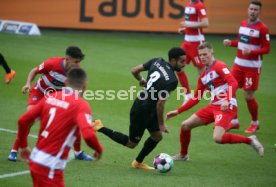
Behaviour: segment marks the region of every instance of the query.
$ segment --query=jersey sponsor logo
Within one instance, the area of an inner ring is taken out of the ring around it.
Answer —
[[[270,38],[269,34],[266,34],[266,40],[269,41],[270,41]]]
[[[216,115],[215,120],[215,122],[219,122],[222,118],[222,114],[218,114],[220,115]]]
[[[202,9],[200,10],[201,14],[205,16],[206,14],[206,10],[204,9]]]
[[[38,70],[41,71],[44,67],[44,63],[43,63],[40,65],[39,66]]]
[[[249,43],[249,36],[241,35],[240,40],[241,42],[245,43]]]
[[[88,124],[92,125],[92,116],[91,115],[86,113],[85,116],[86,120]]]
[[[224,68],[222,69],[225,75],[226,74],[230,74],[230,70],[229,72],[228,68]]]

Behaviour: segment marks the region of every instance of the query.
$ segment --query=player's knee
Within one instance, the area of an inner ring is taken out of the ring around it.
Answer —
[[[188,131],[186,130],[191,130],[190,126],[189,125],[185,120],[183,123],[182,121],[181,127],[182,129]]]
[[[254,99],[254,91],[245,91],[244,95],[246,100],[250,100]]]
[[[221,144],[222,137],[219,135],[213,135],[213,139],[216,143]]]

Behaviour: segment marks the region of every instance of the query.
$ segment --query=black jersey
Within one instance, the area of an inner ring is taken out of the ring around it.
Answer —
[[[146,109],[156,108],[156,104],[160,97],[164,98],[168,97],[170,92],[176,89],[178,82],[178,80],[173,69],[171,65],[162,58],[155,58],[143,64],[145,70],[148,70],[148,73],[146,86],[144,90],[140,92],[135,101],[133,107],[132,111],[133,110],[140,108],[148,108]]]

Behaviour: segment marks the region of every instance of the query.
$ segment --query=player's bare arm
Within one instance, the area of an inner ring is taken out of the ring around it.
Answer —
[[[167,101],[164,99],[159,99],[157,103],[156,110],[157,108],[157,115],[159,126],[161,131],[164,132],[168,133],[168,129],[164,122],[164,115],[163,117],[165,102]]]
[[[202,20],[196,23],[189,23],[185,22],[185,21],[180,23],[181,28],[195,28],[193,29],[200,28],[207,28],[209,26],[209,22],[208,18],[203,18]]]
[[[145,70],[142,64],[140,65],[139,65],[135,67],[131,70],[132,75],[139,81],[140,86],[144,87],[146,85],[146,81],[145,80],[140,73],[141,72]]]
[[[179,114],[178,110],[174,110],[169,112],[166,114],[166,120],[168,120],[173,117],[177,116]]]
[[[32,81],[34,80],[37,74],[36,69],[37,68],[33,68],[29,73],[28,76],[26,83],[22,88],[22,93],[24,94],[28,92],[30,90]]]

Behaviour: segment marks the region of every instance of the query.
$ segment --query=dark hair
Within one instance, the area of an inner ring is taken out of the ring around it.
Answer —
[[[66,55],[67,55],[73,58],[80,59],[82,60],[83,59],[85,55],[84,55],[79,47],[75,46],[69,46],[66,50]]]
[[[250,4],[253,4],[259,6],[261,9],[262,5],[261,1],[257,0],[251,0]]]
[[[212,45],[209,43],[205,42],[203,43],[198,46],[198,50],[204,49],[207,48],[211,50],[213,49]]]
[[[178,60],[180,57],[181,56],[186,55],[186,53],[182,48],[176,47],[174,47],[170,49],[168,53],[168,56],[169,60],[174,59]]]
[[[79,68],[72,68],[68,71],[67,76],[67,78],[69,86],[72,87],[77,88],[81,88],[83,84],[87,79],[87,77],[86,73],[83,69]]]

